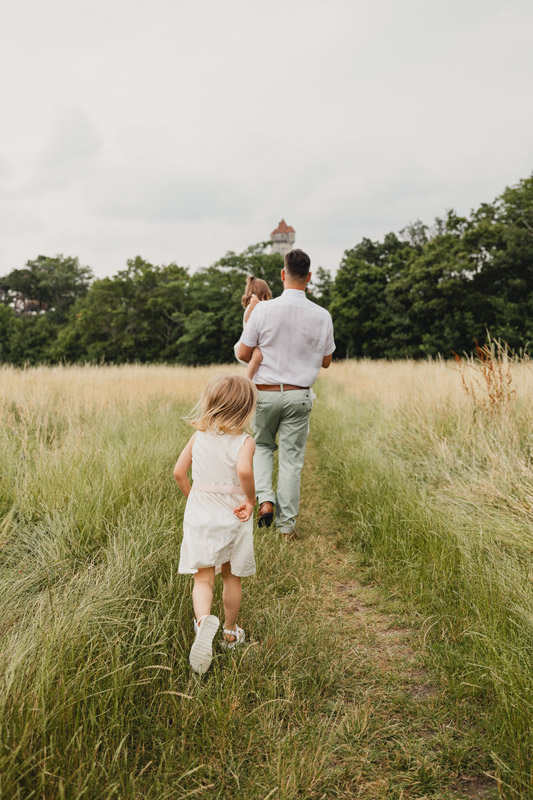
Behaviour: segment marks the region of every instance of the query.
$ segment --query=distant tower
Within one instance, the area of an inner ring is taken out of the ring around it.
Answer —
[[[282,219],[277,228],[271,233],[272,247],[272,252],[279,253],[283,256],[291,250],[295,240],[295,230],[286,224],[284,219]]]

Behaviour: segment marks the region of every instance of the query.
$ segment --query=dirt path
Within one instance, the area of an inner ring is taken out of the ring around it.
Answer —
[[[346,797],[374,800],[418,798],[441,800],[462,800],[499,797],[494,780],[487,776],[487,755],[479,752],[476,732],[466,712],[450,703],[445,686],[428,664],[424,650],[424,620],[397,597],[385,595],[382,589],[367,581],[360,556],[342,547],[338,520],[321,484],[316,455],[310,442],[303,482],[302,507],[298,529],[301,539],[284,546],[301,549],[307,563],[322,564],[322,570],[307,571],[315,612],[326,620],[332,636],[323,645],[331,650],[331,657],[342,661],[343,684],[337,688],[343,699],[341,718],[335,720],[338,742],[334,758],[339,771],[346,775]]]

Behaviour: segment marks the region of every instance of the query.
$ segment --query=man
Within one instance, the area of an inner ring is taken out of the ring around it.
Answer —
[[[238,348],[238,358],[249,363],[254,347],[260,348],[263,358],[253,379],[258,388],[258,400],[255,421],[256,452],[254,458],[254,469],[257,499],[259,504],[258,526],[269,526],[273,523],[275,505],[277,527],[281,534],[292,537],[299,508],[301,471],[303,466],[313,396],[310,387],[315,382],[321,367],[329,368],[335,348],[332,319],[329,312],[306,298],[306,287],[311,278],[309,255],[296,248],[285,255],[285,268],[280,272],[285,292],[279,297],[257,305],[243,331]],[[276,448],[276,434],[279,438],[279,471],[277,496],[272,488],[273,455]]]

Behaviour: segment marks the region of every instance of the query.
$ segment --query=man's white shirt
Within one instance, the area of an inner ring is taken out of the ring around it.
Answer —
[[[280,297],[267,301],[260,302],[253,310],[239,341],[249,347],[259,346],[263,354],[263,359],[253,381],[259,384],[291,384],[308,388],[314,383],[321,368],[324,356],[331,355],[335,349],[332,318],[328,311],[307,299],[304,291],[295,289],[285,289]]]

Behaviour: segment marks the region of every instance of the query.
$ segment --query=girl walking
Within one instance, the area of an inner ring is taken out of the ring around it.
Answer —
[[[257,394],[254,384],[247,377],[227,376],[213,379],[208,385],[199,403],[192,413],[191,424],[197,429],[180,455],[174,470],[174,477],[180,489],[187,498],[183,524],[184,533],[181,547],[179,573],[194,575],[192,595],[195,616],[194,627],[196,636],[189,655],[189,661],[193,670],[199,673],[207,672],[212,660],[212,643],[220,624],[218,617],[211,614],[215,574],[221,572],[223,581],[224,622],[222,646],[230,649],[245,641],[245,633],[237,624],[242,595],[241,578],[255,574],[256,569],[253,546],[253,511],[255,504],[255,489],[252,465],[256,442],[244,431],[255,410]],[[188,470],[192,467],[193,486],[189,483]]]

